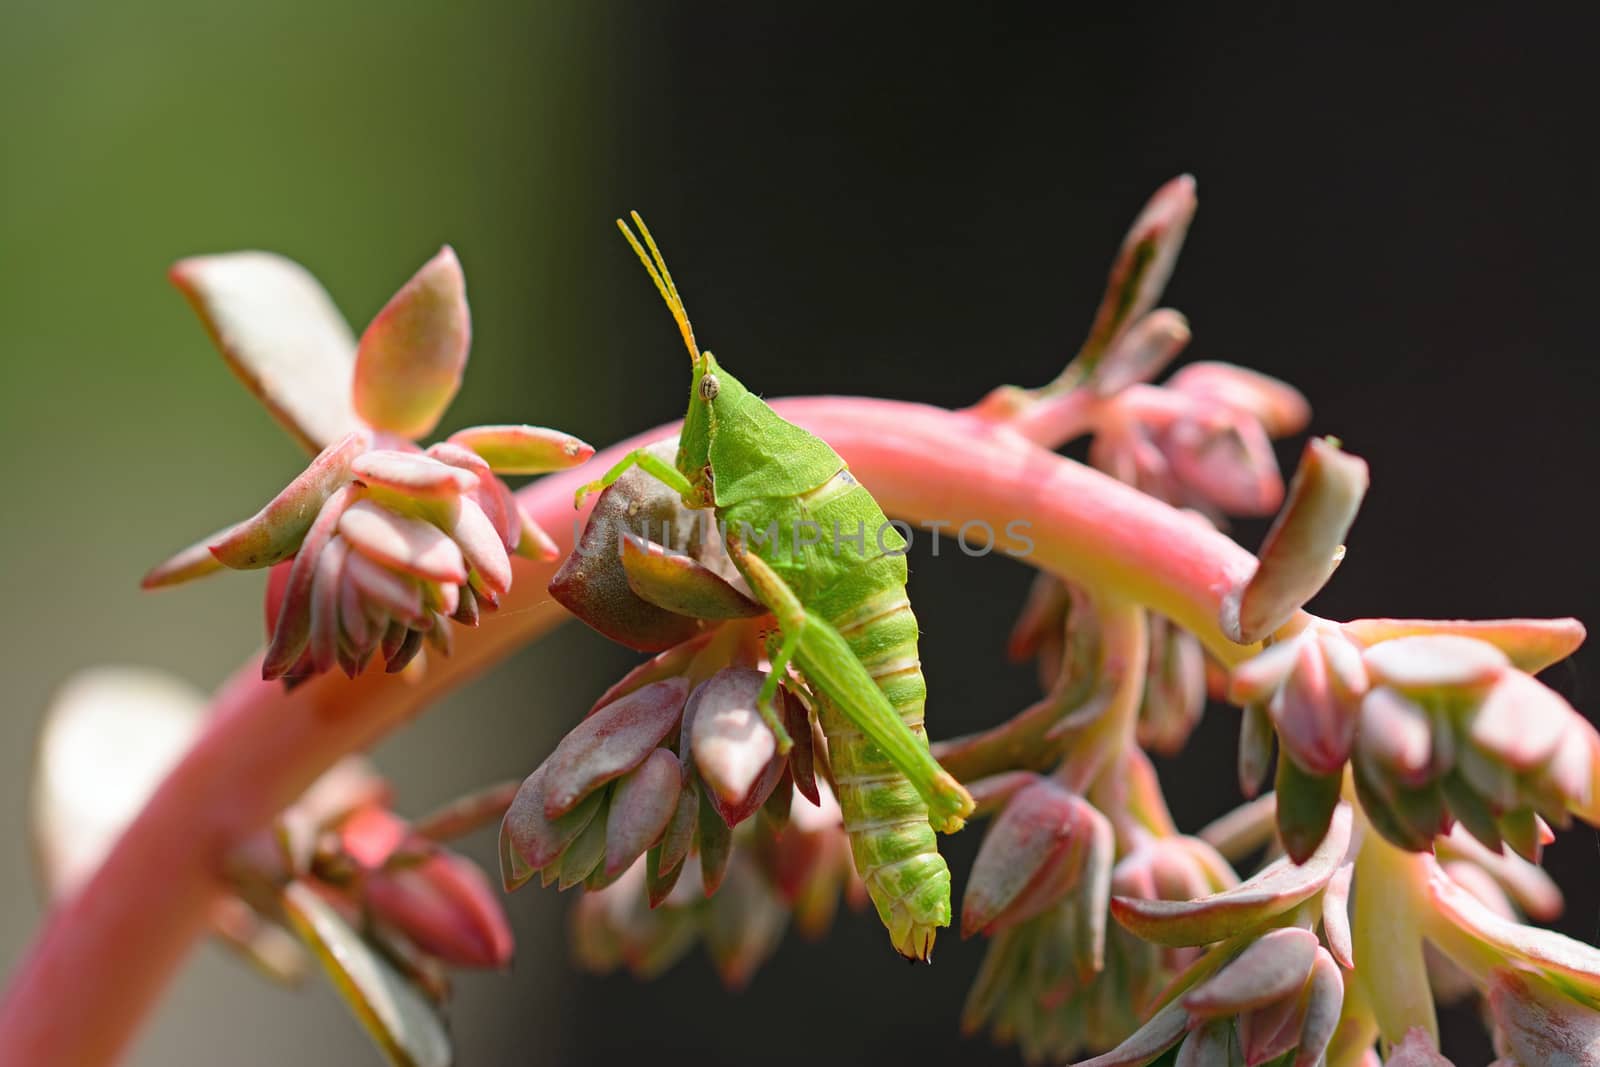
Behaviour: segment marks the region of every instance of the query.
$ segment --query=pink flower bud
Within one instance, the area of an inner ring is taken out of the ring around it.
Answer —
[[[663,836],[676,810],[683,782],[683,769],[677,757],[669,750],[658,748],[652,752],[640,766],[619,780],[613,792],[607,815],[605,872],[608,877],[617,877]]]
[[[1271,514],[1283,499],[1283,483],[1270,440],[1257,421],[1215,406],[1175,421],[1161,439],[1162,450],[1176,479],[1187,491],[1212,508],[1225,513],[1250,516]]]
[[[547,818],[555,819],[569,812],[599,786],[639,766],[678,725],[688,692],[688,682],[680,677],[650,684],[593,713],[571,730],[544,764],[544,808]]]
[[[756,699],[768,675],[749,669],[724,669],[702,684],[694,693],[690,745],[696,767],[708,790],[706,796],[727,824],[734,827],[756,811],[772,791],[782,773],[784,762],[777,754],[777,741],[756,708]]]
[[[1528,675],[1509,670],[1496,681],[1469,721],[1467,732],[1471,742],[1517,772],[1531,771],[1550,762],[1578,714],[1563,698]]]
[[[1190,397],[1215,402],[1255,419],[1272,438],[1280,438],[1300,432],[1310,421],[1310,408],[1303,395],[1286,383],[1261,373],[1227,363],[1202,361],[1185,365],[1167,381],[1167,387]]]
[[[510,549],[522,529],[510,520],[514,504],[506,488],[475,455],[453,464],[405,447],[369,449],[369,435],[355,433],[320,456],[306,473],[259,515],[224,535],[213,547],[217,560],[235,566],[261,566],[293,551],[293,558],[279,563],[267,588],[269,647],[263,663],[263,676],[295,681],[338,665],[354,678],[380,647],[390,672],[403,668],[420,649],[423,632],[442,654],[448,654],[452,637],[445,616],[476,625],[480,602],[490,609],[511,586]],[[152,571],[159,583],[175,565],[190,570],[181,560]]]
[[[316,519],[301,542],[284,584],[277,622],[262,664],[262,676],[268,680],[290,674],[305,650],[310,637],[312,588],[321,554],[335,536],[343,514],[354,498],[354,490],[348,486],[337,491],[323,503]]]
[[[1267,707],[1285,751],[1308,772],[1318,775],[1331,775],[1341,770],[1349,755],[1356,729],[1357,703],[1334,684],[1322,646],[1315,638],[1298,642],[1295,662],[1288,676]]]
[[[1495,1022],[1518,1062],[1525,1064],[1584,1064],[1600,1062],[1600,1015],[1591,1004],[1581,1004],[1538,977],[1509,968],[1492,971],[1489,992],[1489,1006]]]
[[[680,496],[637,468],[626,473],[598,496],[577,546],[552,579],[548,590],[557,601],[601,634],[638,651],[659,652],[689,640],[702,631],[700,621],[657,606],[634,592],[621,563],[621,543],[625,534],[665,541],[669,531],[672,549],[689,550],[695,547],[696,517],[684,507]],[[650,447],[651,452],[670,464],[675,459],[675,441],[666,441]]]
[[[193,258],[174,266],[171,278],[191,300],[230,364],[299,440],[320,452],[305,471],[256,515],[208,539],[209,554],[195,545],[148,572],[143,583],[150,589],[211,574],[219,567],[258,568],[295,560],[268,588],[269,644],[262,675],[293,685],[337,665],[353,678],[380,649],[390,673],[404,669],[421,650],[423,635],[445,655],[453,638],[444,617],[475,626],[481,610],[493,610],[511,585],[510,551],[552,559],[557,545],[528,520],[486,461],[465,447],[444,443],[423,454],[406,440],[429,431],[456,392],[471,336],[460,265],[446,247],[404,286],[370,325],[358,348],[328,297],[301,267],[263,252]],[[463,433],[463,440],[480,445],[514,467],[552,469],[586,460],[593,450],[574,438],[528,427],[489,427]],[[562,458],[552,466],[542,454],[554,449]]]
[[[368,498],[352,503],[340,519],[339,532],[361,553],[379,564],[424,580],[456,584],[467,582],[468,572],[460,548],[443,530],[429,522],[396,513]]]
[[[1343,769],[1354,743],[1367,678],[1358,650],[1339,631],[1315,624],[1298,635],[1275,644],[1234,670],[1229,689],[1229,698],[1247,704],[1240,739],[1240,782],[1254,790],[1264,777],[1273,735],[1281,742],[1282,750],[1278,765],[1278,822],[1281,838],[1292,857],[1303,860],[1321,841],[1339,797]]]
[[[499,898],[480,869],[464,856],[440,849],[418,863],[402,862],[374,870],[366,878],[362,892],[374,915],[402,932],[424,952],[452,965],[479,968],[502,968],[510,964],[514,941]]]
[[[1395,690],[1387,687],[1379,687],[1370,691],[1361,703],[1360,744],[1365,756],[1393,774],[1401,781],[1414,786],[1426,783],[1433,771],[1433,732],[1429,717],[1424,709]]]
[[[708,903],[705,927],[706,947],[725,986],[732,990],[743,989],[762,963],[775,951],[787,921],[788,912],[746,855],[740,853],[730,865],[722,886]]]
[[[380,803],[369,803],[346,815],[339,823],[337,830],[340,849],[363,868],[374,869],[382,867],[407,839],[409,832],[408,824]]]
[[[472,589],[487,589],[497,599],[510,591],[512,579],[512,572],[509,551],[510,544],[474,497],[464,496],[449,503],[443,519],[442,528],[457,547],[470,571]],[[445,604],[445,614],[454,614],[455,604]],[[451,593],[455,591],[453,586],[446,586]]]
[[[1413,631],[1380,641],[1364,651],[1363,663],[1377,686],[1364,698],[1357,744],[1356,786],[1376,828],[1400,847],[1424,851],[1452,818],[1493,851],[1506,842],[1524,856],[1537,857],[1545,833],[1542,818],[1564,825],[1571,813],[1591,813],[1600,735],[1558,695],[1511,664],[1508,655],[1466,624],[1434,633],[1425,621],[1396,626]]]
[[[392,620],[407,628],[421,623],[426,614],[421,583],[413,577],[388,568],[359,552],[354,552],[346,561],[347,578],[362,602],[363,613],[374,621],[367,634],[381,629],[375,622],[382,619],[386,630],[388,621]]]
[[[962,906],[962,937],[999,931],[1039,914],[1069,891],[1084,873],[1084,865],[1096,837],[1110,831],[1102,816],[1078,796],[1043,777],[1017,794],[991,826],[975,860]]]

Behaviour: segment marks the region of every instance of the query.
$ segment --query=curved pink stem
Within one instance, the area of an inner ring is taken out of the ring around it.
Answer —
[[[1233,664],[1251,653],[1254,647],[1235,644],[1222,635],[1217,618],[1224,595],[1255,572],[1256,557],[1198,517],[1172,508],[1139,491],[1027,441],[1004,425],[975,414],[874,399],[824,397],[791,399],[773,404],[783,415],[824,437],[848,460],[854,473],[875,495],[887,513],[915,522],[945,521],[947,539],[962,522],[985,522],[1000,535],[1014,519],[1031,523],[1025,534],[1036,543],[1024,561],[1093,589],[1105,589],[1165,615],[1196,634],[1221,662]]]
[[[209,728],[157,791],[84,890],[58,905],[13,975],[0,1010],[0,1064],[33,1067],[99,1067],[116,1061],[191,944],[204,931],[207,903],[226,887],[220,865],[232,845],[266,824],[341,756],[367,748],[441,695],[564,618],[545,591],[555,565],[519,561],[513,591],[479,629],[460,631],[452,658],[433,661],[420,685],[374,671],[352,682],[333,672],[290,692],[259,679],[259,660],[248,663],[217,693]],[[1252,651],[1225,639],[1216,623],[1223,596],[1253,571],[1255,558],[1211,527],[1032,443],[1003,426],[975,415],[897,402],[852,398],[808,398],[778,402],[780,412],[831,442],[890,513],[914,522],[948,521],[947,536],[963,523],[987,523],[1000,537],[1013,520],[1032,524],[1023,532],[1036,543],[1027,561],[1094,588],[1106,589],[1165,614],[1196,633],[1227,663]],[[521,502],[567,553],[573,540],[572,494],[588,472],[569,472],[542,479],[521,492]],[[631,447],[673,431],[664,427],[595,456],[595,469],[605,469]]]

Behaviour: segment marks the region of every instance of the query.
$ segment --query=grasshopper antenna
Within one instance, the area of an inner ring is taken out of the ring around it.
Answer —
[[[629,213],[643,239],[643,243],[623,219],[616,219],[618,227],[644,266],[673,316],[693,360],[698,361],[701,356],[686,309],[663,257],[647,226],[637,211]]]

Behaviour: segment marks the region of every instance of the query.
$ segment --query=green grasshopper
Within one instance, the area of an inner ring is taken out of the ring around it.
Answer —
[[[757,701],[760,712],[786,752],[790,743],[776,706],[777,687],[793,666],[809,691],[828,744],[832,770],[856,865],[898,952],[911,959],[929,959],[937,928],[950,924],[950,873],[937,848],[934,831],[956,832],[973,809],[972,796],[931,756],[923,723],[926,689],[917,652],[918,626],[906,596],[906,542],[828,444],[782,418],[698,347],[686,309],[659,249],[639,214],[632,214],[643,243],[621,218],[616,221],[670,309],[691,356],[694,378],[674,466],[644,451],[631,452],[598,480],[577,491],[578,502],[636,465],[678,493],[689,508],[714,510],[732,560],[757,598],[774,615],[780,630],[769,646],[770,673]]]

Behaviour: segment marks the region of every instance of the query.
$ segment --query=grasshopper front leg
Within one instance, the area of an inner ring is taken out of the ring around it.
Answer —
[[[689,479],[673,466],[645,449],[636,449],[625,456],[601,477],[580,487],[575,493],[574,506],[580,506],[588,495],[609,487],[634,466],[639,467],[678,493],[690,507],[694,507],[695,489]]]
[[[967,790],[935,761],[925,742],[909,729],[838,632],[828,622],[808,610],[782,577],[757,555],[730,538],[729,550],[759,599],[773,612],[784,636],[774,667],[774,678],[780,661],[786,666],[791,657],[812,686],[835,705],[887,758],[906,778],[928,806],[930,824],[940,832],[951,833],[960,829],[975,805]]]

